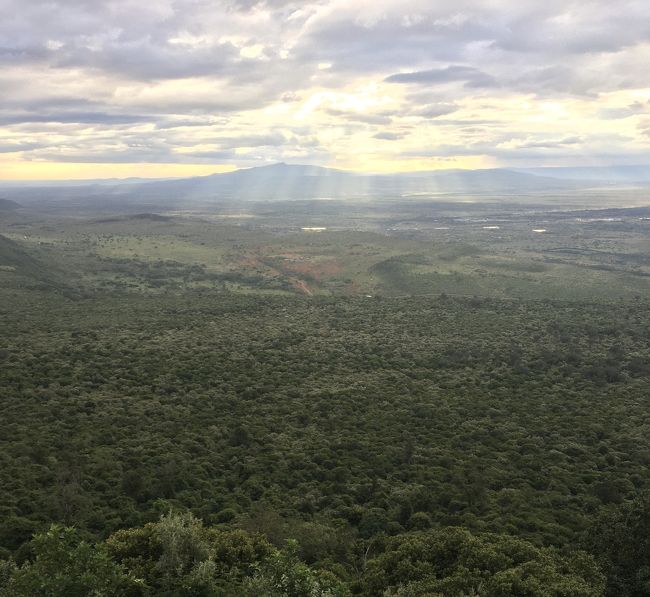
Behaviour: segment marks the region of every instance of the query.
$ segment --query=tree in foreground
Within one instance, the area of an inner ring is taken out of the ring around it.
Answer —
[[[143,594],[144,586],[143,582],[130,575],[118,564],[113,561],[102,546],[97,547],[81,540],[75,529],[54,525],[46,532],[35,536],[31,543],[33,559],[13,571],[0,595],[15,597],[53,597],[57,596],[76,597],[135,597]]]
[[[199,519],[187,514],[169,514],[156,523],[149,524],[144,527],[119,531],[106,541],[108,551],[116,561],[123,565],[133,574],[144,579],[152,595],[163,597],[200,596],[281,597],[343,597],[349,593],[334,575],[313,569],[301,562],[297,555],[298,545],[291,541],[284,551],[275,549],[262,536],[240,530],[223,530],[204,527]]]
[[[419,531],[375,539],[380,552],[369,559],[362,573],[347,585],[331,572],[310,566],[299,559],[299,543],[290,540],[284,549],[276,549],[262,536],[239,529],[207,528],[189,513],[164,515],[158,522],[116,532],[104,542],[94,546],[83,541],[74,529],[53,525],[48,532],[35,536],[30,545],[31,558],[19,568],[10,561],[0,561],[0,597],[7,597],[325,597],[348,597],[352,594],[374,597],[599,597],[604,594],[605,580],[593,557],[583,552],[563,553],[553,548],[539,548],[524,540],[504,535],[471,533],[458,527]],[[635,597],[646,592],[620,593]]]
[[[644,597],[650,594],[650,494],[643,494],[633,501],[624,503],[618,506],[611,506],[604,510],[595,524],[591,527],[586,540],[586,547],[596,558],[607,575],[607,584],[606,595],[613,597]]]
[[[389,539],[384,552],[369,561],[362,580],[362,593],[367,596],[434,597],[460,597],[475,595],[483,597],[520,596],[551,597],[595,597],[603,595],[604,579],[592,557],[582,552],[563,554],[551,548],[538,548],[526,541],[508,536],[492,534],[473,535],[465,529],[451,527],[439,530],[406,534]]]

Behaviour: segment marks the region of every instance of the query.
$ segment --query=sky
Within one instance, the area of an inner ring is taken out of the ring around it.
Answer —
[[[288,0],[0,0],[0,179],[41,179],[190,176],[279,162],[315,164],[367,172],[388,172],[458,168],[650,164],[650,0],[330,0],[295,2]]]

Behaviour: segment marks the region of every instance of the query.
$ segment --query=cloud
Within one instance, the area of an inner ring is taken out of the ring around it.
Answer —
[[[252,147],[279,146],[286,144],[288,140],[282,133],[278,132],[258,135],[246,135],[235,137],[221,137],[211,140],[221,147],[226,148]]]
[[[41,114],[33,112],[22,114],[4,114],[0,113],[0,125],[8,125],[26,123],[74,123],[104,125],[118,125],[151,122],[155,122],[155,117],[151,116],[123,114],[112,114],[100,112],[67,112],[47,114]]]
[[[358,122],[373,125],[389,125],[392,121],[391,117],[384,113],[371,114],[341,110],[340,110],[330,108],[325,111],[329,115],[349,121]]]
[[[516,147],[520,149],[550,149],[576,145],[582,142],[581,137],[567,137],[559,139],[537,140],[526,141],[517,144]]]
[[[642,135],[650,137],[650,120],[645,120],[640,123],[639,122],[639,127],[638,127],[642,134]]]
[[[382,140],[394,141],[402,139],[405,135],[401,133],[385,132],[380,132],[373,135],[374,138]]]
[[[10,142],[6,143],[0,143],[0,153],[14,153],[34,150],[42,147],[42,145],[38,143],[34,143],[26,142],[23,143],[19,142]]]
[[[224,150],[216,150],[212,151],[196,151],[185,153],[184,156],[186,158],[191,158],[195,159],[204,160],[203,159],[211,161],[218,160],[220,161],[225,160],[230,160],[236,157],[236,153],[232,151]]]
[[[648,150],[650,99],[647,66],[650,62],[650,3],[642,0],[544,0],[437,0],[217,0],[109,0],[0,0],[0,149],[27,161],[170,162],[236,164],[292,159],[335,160],[327,165],[362,166],[375,171],[413,159],[475,157],[487,164],[502,164],[543,155],[579,162],[585,154],[628,156]]]
[[[603,108],[598,111],[598,116],[603,119],[623,119],[639,115],[650,114],[650,100],[644,102],[636,101],[629,105],[621,108]]]
[[[391,83],[443,84],[447,83],[460,81],[471,87],[492,87],[497,85],[495,79],[489,75],[475,68],[462,65],[453,65],[442,68],[438,68],[422,71],[394,74],[386,78],[385,81]]]
[[[420,116],[433,119],[453,113],[457,111],[459,107],[457,104],[451,103],[431,103],[418,108],[415,113]]]

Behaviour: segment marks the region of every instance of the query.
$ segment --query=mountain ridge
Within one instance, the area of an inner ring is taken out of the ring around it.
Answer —
[[[227,202],[333,199],[371,200],[383,198],[399,199],[413,196],[464,195],[511,195],[541,192],[557,192],[588,188],[594,184],[594,180],[583,181],[506,168],[494,168],[470,170],[456,169],[411,172],[366,174],[320,166],[278,163],[195,177],[98,183],[80,185],[77,180],[73,186],[0,186],[3,195],[26,205],[35,204],[45,205],[60,202],[77,205],[106,204],[139,207],[140,211],[158,208],[172,208],[195,204],[212,204]]]

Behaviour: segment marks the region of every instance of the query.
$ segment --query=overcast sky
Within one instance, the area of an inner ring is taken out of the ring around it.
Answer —
[[[0,0],[0,178],[54,178],[201,174],[280,161],[317,164],[366,171],[399,171],[440,168],[471,168],[499,166],[648,164],[650,145],[650,0],[330,0],[298,2],[287,0]]]

